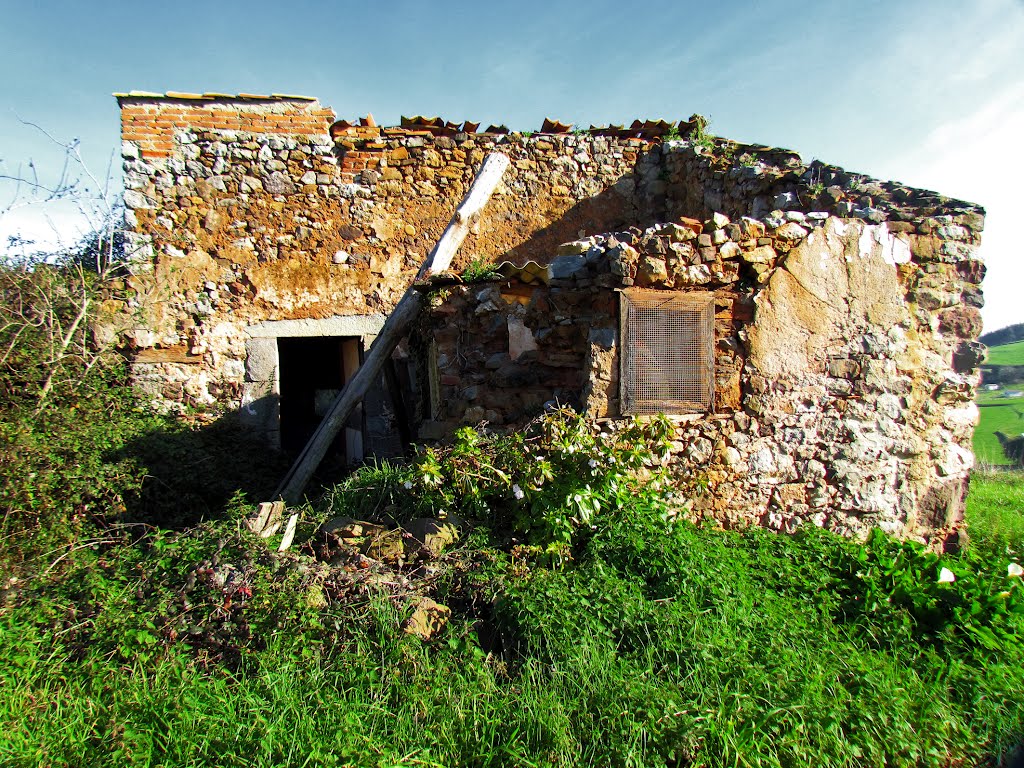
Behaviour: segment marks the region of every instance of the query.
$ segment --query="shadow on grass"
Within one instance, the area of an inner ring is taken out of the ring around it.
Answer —
[[[272,448],[241,421],[236,414],[230,414],[206,425],[189,425],[168,420],[164,425],[126,443],[111,457],[116,460],[129,459],[146,470],[141,489],[125,499],[125,521],[148,524],[163,528],[179,529],[222,516],[233,498],[240,494],[244,501],[252,503],[270,499],[290,463],[288,457]]]
[[[141,489],[126,499],[124,522],[143,523],[169,529],[182,529],[204,521],[221,518],[236,496],[242,503],[252,504],[274,499],[275,492],[296,456],[271,447],[260,433],[256,432],[235,412],[208,424],[192,425],[168,420],[164,425],[130,441],[109,457],[116,461],[128,459],[146,469]],[[317,471],[306,493],[312,498],[326,487],[343,479],[348,471],[341,459],[328,457]]]

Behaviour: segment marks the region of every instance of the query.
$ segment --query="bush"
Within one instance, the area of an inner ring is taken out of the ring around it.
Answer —
[[[414,477],[407,482],[408,490],[431,506],[521,535],[550,554],[566,555],[581,535],[596,528],[598,516],[614,513],[641,498],[661,509],[671,487],[664,469],[672,424],[663,417],[635,420],[608,432],[566,407],[539,417],[527,430],[506,436],[486,435],[467,427],[456,431],[452,445],[440,449],[428,448],[415,461]]]

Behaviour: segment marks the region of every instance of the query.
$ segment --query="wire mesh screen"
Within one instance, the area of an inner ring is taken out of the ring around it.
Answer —
[[[621,317],[622,321],[622,392],[623,412],[628,414],[687,413],[707,411],[712,407],[714,392],[714,299],[712,294],[681,294],[639,289],[622,291]]]

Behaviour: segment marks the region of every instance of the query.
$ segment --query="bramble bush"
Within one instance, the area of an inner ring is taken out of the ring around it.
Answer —
[[[140,490],[145,472],[130,456],[114,456],[127,442],[155,427],[160,419],[139,406],[126,384],[124,367],[119,357],[92,345],[89,326],[100,286],[79,265],[60,262],[0,263],[0,423],[0,506],[3,510],[0,536],[20,538],[20,546],[5,548],[5,555],[16,558],[52,536],[73,536],[85,519],[104,520],[124,513],[126,498]]]

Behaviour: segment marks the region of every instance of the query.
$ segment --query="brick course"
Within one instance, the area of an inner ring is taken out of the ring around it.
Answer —
[[[134,92],[116,95],[121,108],[122,140],[137,143],[142,159],[164,159],[172,156],[174,132],[181,130],[207,129],[248,131],[258,133],[307,136],[327,133],[335,118],[333,110],[322,107],[314,98],[282,96],[254,97],[205,94],[143,94]]]

